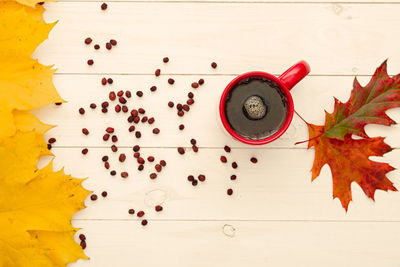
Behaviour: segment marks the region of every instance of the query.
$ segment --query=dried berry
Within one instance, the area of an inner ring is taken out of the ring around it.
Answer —
[[[162,168],[163,167],[159,164],[157,164],[156,163],[155,168],[157,172],[161,172]]]
[[[167,165],[165,160],[161,160],[160,163],[161,166],[165,167]]]
[[[97,105],[95,103],[91,103],[90,106],[91,109],[96,109]]]
[[[117,41],[113,39],[111,39],[110,42],[113,46],[116,46],[117,45]]]
[[[192,183],[193,186],[197,186],[198,182],[197,180],[193,180]]]
[[[190,141],[190,142],[192,145],[196,145],[197,141],[196,140],[192,138]]]
[[[104,3],[101,5],[101,8],[102,10],[106,10],[108,6],[106,5],[108,4]]]
[[[217,67],[217,63],[213,62],[211,63],[211,67],[215,69]]]
[[[131,98],[132,94],[131,95],[131,91],[127,90],[125,91],[125,95],[127,98]]]
[[[258,162],[257,158],[253,157],[249,160],[253,163],[256,164]]]
[[[89,59],[87,62],[88,65],[93,65],[94,63],[93,59]]]
[[[112,152],[117,152],[118,150],[118,148],[114,145],[112,145],[111,148]]]
[[[155,207],[155,211],[157,212],[161,212],[163,209],[164,208],[160,205],[156,205]]]
[[[232,180],[236,180],[237,176],[235,175],[231,175],[230,179]]]
[[[140,114],[145,114],[145,109],[141,108],[139,108],[138,111]]]
[[[182,147],[178,147],[177,150],[179,154],[183,155],[185,153],[185,149]]]
[[[135,131],[135,126],[133,125],[131,125],[128,130],[130,131],[128,132],[131,132]]]
[[[191,92],[189,92],[188,95],[189,98],[193,98],[194,96],[195,95]]]
[[[48,141],[48,143],[52,144],[56,142],[56,139],[54,138],[50,138]]]
[[[198,85],[203,85],[204,83],[204,79],[199,79],[198,83],[200,84]]]
[[[140,153],[139,152],[135,152],[133,155],[134,158],[139,158],[140,157]]]
[[[129,172],[121,172],[121,177],[123,178],[127,178],[129,176],[128,173]]]
[[[193,103],[195,102],[194,99],[189,99],[185,102],[189,105],[195,104]]]
[[[143,92],[141,91],[137,91],[136,94],[138,97],[142,97],[143,96]]]
[[[144,226],[146,226],[148,223],[149,222],[145,219],[141,221],[141,224]]]
[[[105,191],[103,191],[101,195],[103,196],[101,197],[107,197],[108,193]]]
[[[102,108],[102,113],[107,113],[108,111],[108,109],[106,108]]]
[[[118,103],[115,107],[115,112],[119,113],[121,111],[121,107]]]
[[[149,175],[150,179],[156,179],[157,178],[157,174],[156,173],[152,173]]]
[[[109,162],[105,162],[104,165],[105,168],[108,169],[110,168],[110,166]]]
[[[116,175],[116,171],[114,170],[113,169],[110,173],[110,175],[115,176]]]
[[[231,151],[231,148],[229,146],[225,145],[224,148],[224,150],[228,153],[232,152]]]
[[[228,196],[229,195],[232,195],[233,193],[233,191],[230,187],[227,191]]]
[[[177,115],[181,117],[184,116],[184,111],[181,110],[177,112]]]
[[[156,159],[152,156],[148,156],[147,160],[150,162],[152,162]]]
[[[113,133],[114,133],[114,128],[112,127],[107,127],[105,131],[110,134]]]
[[[154,128],[153,130],[153,134],[159,134],[160,132],[160,130],[158,128]]]
[[[155,76],[158,76],[156,77],[160,76],[161,72],[161,70],[160,69],[156,69],[155,72]]]
[[[109,43],[107,42],[105,46],[107,50],[111,50],[112,48],[112,47],[111,43]]]
[[[123,107],[122,105],[122,110],[125,114],[126,113],[129,111],[128,107],[124,105]]]
[[[170,85],[174,84],[175,80],[171,78],[170,79],[169,77],[168,82]]]
[[[133,122],[136,124],[140,121],[140,117],[138,116],[133,118]]]
[[[84,241],[83,239],[80,243],[81,248],[84,250],[87,246],[85,239]]]
[[[193,145],[192,148],[195,153],[199,152],[198,151],[198,147],[195,145]]]
[[[115,142],[114,143],[118,141],[118,137],[115,135],[113,135],[111,140],[113,141],[111,142]]]
[[[140,164],[144,164],[145,162],[145,160],[141,157],[140,156],[137,160],[138,163]]]
[[[199,175],[198,176],[198,180],[202,182],[204,182],[206,179],[205,175],[201,175],[203,174]]]
[[[81,114],[81,115],[85,114],[85,109],[83,108],[79,108],[79,114]]]
[[[104,134],[103,136],[103,140],[106,141],[108,141],[110,136],[109,134]]]
[[[117,92],[117,96],[119,97],[123,96],[124,92],[125,91],[121,90]]]
[[[183,109],[183,105],[180,103],[178,103],[176,107],[177,109],[177,110],[181,111]]]
[[[128,212],[130,214],[134,214],[135,212],[135,210],[133,209],[129,209]]]
[[[138,111],[135,109],[133,109],[130,113],[131,115],[135,117],[138,116]]]
[[[152,116],[151,118],[148,119],[148,122],[149,124],[153,124],[155,120]]]
[[[102,161],[105,162],[107,162],[109,159],[110,158],[106,155],[102,157]]]
[[[183,110],[187,112],[187,111],[191,110],[190,109],[189,105],[186,104],[182,106]]]
[[[108,84],[113,84],[113,79],[112,78],[108,78],[107,81]]]
[[[131,116],[130,115],[127,119],[128,122],[131,123],[134,121],[135,117]]]
[[[99,44],[95,44],[94,47],[96,50],[100,49],[100,48]]]
[[[97,199],[97,195],[96,194],[92,194],[90,198],[92,201],[98,200]]]
[[[102,86],[103,85],[106,85],[107,84],[107,80],[104,76],[101,81]]]
[[[236,162],[232,162],[232,168],[235,169],[239,166],[238,165]]]
[[[185,127],[184,124],[180,124],[179,126],[179,130],[184,130]]]
[[[52,149],[52,145],[51,144],[47,144],[47,149],[50,150]]]
[[[134,153],[135,152],[138,152],[140,150],[140,146],[139,145],[135,145],[133,148]]]
[[[194,181],[194,176],[193,175],[189,175],[187,178],[189,182],[190,180],[190,182]]]
[[[137,214],[138,217],[143,217],[145,215],[144,211],[139,211]]]
[[[138,170],[141,171],[144,169],[144,165],[142,164],[138,166]]]
[[[85,155],[88,153],[88,149],[87,148],[83,148],[85,149],[82,149],[82,154]]]
[[[174,107],[174,103],[171,101],[169,101],[168,104],[169,107],[172,108]]]
[[[128,101],[123,97],[119,97],[119,102],[122,104],[124,104]]]
[[[86,236],[84,234],[80,234],[79,237],[80,240],[86,240]]]
[[[89,36],[88,38],[85,39],[84,43],[88,45],[91,44],[92,40]]]
[[[163,60],[164,63],[168,63],[169,62],[169,58],[168,57],[164,57]]]
[[[141,138],[141,132],[140,131],[136,131],[135,134],[136,139],[137,138]]]
[[[120,162],[124,162],[126,159],[126,155],[123,153],[122,152],[119,156],[119,160]]]
[[[84,135],[88,135],[89,134],[89,130],[87,128],[83,128],[82,131],[82,132]]]
[[[199,87],[199,83],[195,82],[194,81],[191,85],[191,87],[196,89],[197,88]]]
[[[221,156],[220,159],[220,160],[222,163],[226,163],[227,162],[227,158],[225,156]]]
[[[153,92],[157,90],[157,87],[155,86],[151,86],[150,89],[151,92]]]

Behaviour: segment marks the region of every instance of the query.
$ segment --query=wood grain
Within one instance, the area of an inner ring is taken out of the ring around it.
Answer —
[[[161,68],[163,73],[186,74],[236,74],[252,70],[264,70],[278,75],[288,67],[302,58],[310,63],[313,75],[370,75],[383,60],[390,58],[388,70],[392,73],[400,69],[400,59],[397,42],[393,41],[393,37],[400,35],[399,5],[376,4],[372,5],[341,4],[339,9],[331,4],[310,4],[274,3],[270,4],[222,3],[143,3],[121,2],[112,3],[106,13],[100,11],[98,3],[82,2],[46,3],[47,12],[45,16],[48,21],[60,20],[48,39],[37,51],[40,55],[40,61],[46,64],[55,64],[60,73],[106,73],[153,74],[156,68]],[[103,49],[96,51],[82,43],[87,36],[91,36],[95,43],[99,42]],[[118,40],[118,45],[110,51],[104,49],[104,45],[111,37]],[[160,59],[167,55],[172,59],[166,67]],[[220,64],[215,71],[209,66],[213,60]],[[96,63],[89,67],[85,62],[92,57]]]
[[[326,266],[330,267],[341,266],[364,266],[373,267],[377,266],[394,267],[400,264],[396,245],[400,231],[397,223],[380,223],[368,222],[346,223],[324,222],[257,222],[235,221],[179,222],[151,221],[144,229],[138,221],[75,221],[74,224],[80,227],[84,227],[88,245],[86,251],[90,257],[91,261],[81,261],[75,266],[111,266],[117,264],[122,267],[127,266],[152,266],[159,267],[161,262],[166,266],[232,266],[236,267],[249,266]],[[234,237],[226,236],[223,231],[225,223],[236,229]]]

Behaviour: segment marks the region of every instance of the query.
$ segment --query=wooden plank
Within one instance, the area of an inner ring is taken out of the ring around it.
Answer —
[[[400,260],[396,245],[400,234],[399,223],[369,223],[365,222],[351,223],[307,222],[245,222],[241,221],[225,222],[210,221],[206,222],[170,222],[150,221],[145,228],[135,221],[75,221],[74,224],[80,227],[84,227],[88,245],[85,251],[92,260],[80,262],[71,266],[135,266],[188,266],[192,267],[209,266],[255,266],[297,266],[301,267],[316,266],[334,267],[339,266],[360,266],[371,267],[380,266],[391,267],[399,266]],[[225,223],[231,225],[225,227],[226,232],[232,232],[232,226],[235,230],[234,238],[223,233]]]
[[[97,2],[62,2],[46,4],[47,11],[45,15],[47,21],[59,21],[48,40],[38,50],[35,56],[40,56],[40,61],[46,64],[55,64],[60,73],[121,73],[152,74],[156,68],[162,68],[163,73],[188,74],[198,73],[209,74],[234,74],[252,70],[264,70],[278,74],[300,59],[309,60],[313,74],[346,75],[360,74],[369,75],[385,58],[390,58],[390,70],[396,74],[400,69],[400,56],[397,43],[392,38],[400,34],[399,5],[376,4],[370,5],[348,4],[333,4],[253,3],[162,3],[153,2],[147,3],[120,2],[112,3],[106,13],[101,11]],[[99,42],[103,48],[98,52],[82,43],[87,36],[91,36],[95,43]],[[111,37],[118,40],[118,45],[110,51],[104,49],[104,45]],[[165,56],[171,57],[170,63],[164,65],[161,60]],[[209,66],[212,61],[216,61],[219,65],[216,71]],[[90,57],[95,60],[94,66],[87,66],[86,62]]]
[[[177,82],[171,87],[167,82],[168,75],[158,78],[152,76],[122,75],[111,75],[114,81],[112,85],[104,86],[100,85],[101,75],[55,75],[54,82],[61,96],[69,102],[60,106],[51,105],[35,113],[44,121],[58,126],[50,131],[45,137],[56,137],[57,141],[56,146],[98,146],[109,147],[110,144],[101,140],[107,126],[114,126],[119,139],[118,146],[132,147],[135,143],[147,147],[166,147],[189,146],[189,139],[196,138],[199,147],[222,147],[227,144],[233,147],[249,147],[230,137],[221,124],[218,113],[219,99],[223,89],[234,76],[205,76],[205,84],[198,89],[194,90],[190,87],[191,82],[203,76],[173,76]],[[333,108],[333,96],[343,101],[347,101],[351,90],[353,77],[313,77],[308,77],[292,90],[296,110],[308,121],[315,124],[322,124],[324,120],[324,109],[331,112]],[[129,124],[126,119],[128,115],[115,113],[112,105],[110,113],[102,114],[99,107],[94,111],[87,106],[93,102],[99,106],[106,99],[111,90],[117,91],[121,89],[127,89],[132,90],[133,96],[129,101],[129,106],[133,108],[144,107],[147,111],[147,116],[154,116],[156,121],[153,125],[143,124],[135,125],[143,133],[141,139],[136,139],[133,133],[128,133]],[[287,147],[304,148],[305,144],[295,146],[294,143],[308,138],[306,125],[295,115],[292,125],[284,135],[276,141],[263,147],[271,148],[276,147]],[[400,147],[400,141],[397,137],[400,126],[367,126],[367,133],[374,136],[382,135],[387,137],[386,141],[394,147]],[[188,91],[193,91],[195,95],[195,103],[191,108],[190,112],[182,118],[177,116],[176,109],[170,109],[166,104],[171,100],[176,103],[186,101]],[[400,109],[393,109],[387,113],[394,119],[400,122]],[[89,128],[90,136],[84,136],[80,129],[84,127]],[[156,137],[152,132],[152,127],[158,127],[162,131]],[[141,99],[135,95],[136,90],[143,90],[144,95]],[[87,110],[85,116],[80,115],[77,110],[81,107]],[[370,77],[361,77],[360,82],[364,85]],[[184,131],[180,131],[177,126],[182,123],[186,126]],[[153,85],[157,85],[157,91],[152,93],[149,89]]]
[[[88,208],[78,213],[76,218],[85,219],[132,219],[127,210],[132,207],[136,210],[144,209],[150,219],[190,220],[326,220],[349,221],[353,220],[382,221],[399,221],[400,196],[399,192],[389,192],[377,191],[375,195],[376,203],[366,197],[358,185],[352,185],[354,203],[351,203],[347,215],[337,199],[332,200],[332,190],[331,173],[327,166],[324,167],[319,178],[312,183],[310,171],[314,155],[313,150],[295,149],[234,149],[228,156],[228,164],[221,163],[219,157],[225,154],[223,149],[200,149],[198,153],[187,150],[185,155],[179,155],[175,148],[141,149],[141,156],[147,158],[150,154],[156,158],[156,162],[145,164],[145,169],[141,172],[137,170],[138,165],[131,149],[125,148],[114,154],[110,149],[100,148],[92,148],[86,156],[81,155],[81,148],[58,148],[53,150],[55,156],[55,170],[65,166],[65,172],[76,177],[89,177],[83,183],[85,187],[99,194],[105,189],[108,193],[108,197],[94,202],[87,199],[86,203]],[[149,174],[155,171],[153,166],[162,159],[167,160],[167,165],[154,181],[149,178]],[[400,157],[400,150],[395,150],[386,155],[384,161],[397,167]],[[187,180],[188,175],[198,176],[200,174],[206,175],[206,181],[194,187]],[[101,159],[104,154],[109,156],[110,170],[106,170]],[[389,178],[398,186],[398,171],[389,174]],[[156,214],[154,206],[162,203],[165,209],[161,214]],[[119,153],[125,153],[128,157],[123,164],[118,161]],[[120,178],[119,172],[126,171],[130,174],[127,179]],[[248,160],[253,156],[258,157],[258,164],[253,164]],[[232,161],[236,161],[239,166],[235,171],[230,167]],[[114,169],[118,171],[118,175],[112,177],[108,172]],[[226,192],[229,187],[235,191],[231,197]],[[237,180],[230,181],[231,174],[237,174]]]

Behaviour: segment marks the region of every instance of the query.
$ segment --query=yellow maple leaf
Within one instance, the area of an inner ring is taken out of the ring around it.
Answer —
[[[15,110],[26,111],[39,108],[50,103],[63,102],[56,90],[52,82],[52,77],[55,70],[48,66],[44,66],[36,60],[29,58],[36,48],[48,35],[54,24],[46,24],[42,17],[44,9],[42,7],[32,8],[24,6],[14,2],[0,2],[0,30],[1,34],[0,39],[0,138],[10,136],[15,133],[16,130],[13,113]]]
[[[0,266],[59,266],[63,266],[80,258],[87,258],[78,244],[74,242],[73,236],[77,229],[71,226],[70,219],[74,213],[85,207],[82,200],[90,193],[81,186],[83,180],[73,178],[62,171],[52,172],[52,163],[39,170],[36,166],[37,160],[47,150],[45,142],[39,142],[35,132],[18,132],[12,137],[6,138],[0,145],[0,206],[0,257]]]
[[[0,2],[15,2],[13,1],[20,3],[20,4],[32,7],[35,7],[36,4],[40,2],[54,2],[57,0],[0,0]]]

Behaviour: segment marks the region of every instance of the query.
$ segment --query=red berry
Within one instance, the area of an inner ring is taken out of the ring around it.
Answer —
[[[116,171],[114,170],[113,169],[110,173],[110,175],[115,176],[116,175]]]
[[[160,130],[158,128],[154,128],[153,130],[153,134],[159,134],[160,132]]]
[[[229,188],[227,191],[228,196],[229,195],[232,195],[233,194],[233,190]]]
[[[131,98],[132,95],[130,91],[128,89],[125,93],[125,95],[127,98]]]
[[[56,139],[54,138],[50,138],[48,141],[48,143],[52,144],[56,142]]]
[[[128,173],[129,172],[121,172],[121,177],[123,178],[127,178],[129,176]]]
[[[102,108],[102,113],[107,113],[108,111],[108,109],[106,108]]]
[[[153,124],[155,120],[152,116],[151,118],[149,118],[148,122],[149,124]]]
[[[186,127],[182,124],[179,125],[179,130],[182,130]]]
[[[156,77],[160,76],[161,72],[161,70],[160,69],[156,69],[155,74],[155,76],[158,76]]]
[[[85,155],[88,153],[88,149],[87,148],[83,148],[85,149],[82,149],[82,154]]]
[[[85,114],[85,112],[84,108],[80,108],[79,111],[79,112],[81,115]]]
[[[183,115],[184,117],[184,112],[181,110],[177,112],[178,116],[182,117]]]
[[[131,132],[135,131],[135,126],[133,125],[131,125],[128,130],[130,131],[128,132]]]
[[[140,156],[137,160],[138,163],[140,164],[144,164],[145,162],[145,160],[141,157]]]
[[[126,113],[129,111],[128,107],[124,105],[123,107],[122,105],[122,110],[125,114]]]
[[[111,43],[109,43],[107,42],[105,46],[107,50],[111,50],[112,48],[112,47]]]
[[[163,207],[160,205],[156,205],[155,208],[156,211],[159,212],[163,210]]]
[[[112,78],[108,78],[107,80],[108,84],[113,84],[113,79]]]
[[[89,130],[87,128],[83,128],[82,131],[82,132],[84,135],[88,135],[89,134]]]
[[[170,85],[174,84],[175,80],[171,78],[170,79],[169,77],[168,82]]]
[[[145,114],[145,109],[141,108],[139,108],[138,111],[140,114]]]
[[[169,100],[168,105],[171,109],[174,105],[175,104],[171,101],[170,102]]]
[[[109,94],[109,98],[112,102],[113,101],[116,99],[116,95],[114,91],[111,91]]]
[[[111,148],[112,152],[117,152],[118,150],[118,148],[114,145],[112,145]]]
[[[134,153],[135,152],[138,152],[140,150],[140,146],[139,145],[135,145],[133,148]]]
[[[150,162],[152,162],[156,159],[152,156],[150,156],[146,159]]]
[[[111,45],[116,46],[117,45],[117,41],[113,39],[110,40]]]
[[[106,130],[106,132],[112,134],[110,133],[114,133],[114,128],[112,127],[107,127]]]
[[[232,168],[235,169],[239,166],[238,165],[236,162],[232,162]]]
[[[177,150],[179,154],[183,155],[185,152],[184,148],[180,147],[178,147]]]
[[[157,90],[157,87],[155,86],[151,86],[150,89],[151,92],[153,92]]]
[[[189,92],[188,95],[189,98],[193,98],[194,96],[195,95],[191,92]]]
[[[149,179],[156,179],[157,178],[157,174],[155,173],[151,173],[149,177],[151,178]]]
[[[103,136],[103,140],[105,141],[109,141],[108,140],[110,136],[109,134],[104,134]]]
[[[119,97],[123,96],[124,92],[125,91],[121,90],[119,92],[118,90],[117,96]]]
[[[189,175],[187,178],[189,182],[190,180],[190,182],[194,181],[194,176],[193,175]]]
[[[115,107],[115,112],[119,113],[121,111],[121,107],[118,103]]]
[[[135,134],[136,139],[137,138],[141,138],[141,132],[140,131],[136,131]]]
[[[232,180],[236,180],[237,176],[235,175],[231,175],[230,179]]]
[[[162,168],[163,167],[159,164],[157,164],[156,163],[155,168],[157,172],[161,172]]]
[[[135,152],[133,156],[135,157],[133,158],[139,158],[140,157],[140,153],[139,152]]]
[[[186,104],[182,106],[183,110],[186,111],[186,112],[190,110],[190,107]]]
[[[138,97],[142,97],[143,96],[143,92],[139,90],[139,91],[136,92],[136,94]]]
[[[202,175],[202,174],[198,176],[198,180],[202,182],[204,182],[206,179],[205,175]]]
[[[144,165],[142,164],[141,163],[138,167],[138,170],[141,171],[144,169]]]
[[[164,57],[163,60],[164,64],[165,63],[169,62],[169,58],[168,57]]]
[[[124,162],[126,158],[126,155],[122,153],[119,155],[119,160],[120,162]]]
[[[90,58],[87,62],[88,65],[93,65],[94,63],[95,62],[91,59]]]
[[[80,243],[81,248],[84,250],[87,246],[85,239],[84,241],[83,239]]]
[[[88,45],[89,44],[92,42],[92,39],[89,37],[85,39],[84,43]]]
[[[114,142],[114,143],[118,141],[118,139],[116,135],[113,135],[112,138],[112,142]]]
[[[212,68],[216,69],[215,68],[217,67],[217,63],[213,62],[211,64]]]
[[[95,44],[94,47],[96,50],[100,49],[100,46],[97,44]]]
[[[106,155],[102,157],[102,161],[105,162],[107,162],[109,159],[110,158]]]
[[[101,195],[103,196],[101,197],[105,197],[109,194],[105,191],[103,191]]]
[[[142,116],[141,122],[143,123],[147,122],[148,118],[149,117],[145,116],[143,118]]]
[[[149,222],[145,219],[141,221],[141,224],[144,226],[146,226],[148,223]]]
[[[79,237],[80,240],[86,240],[86,236],[84,234],[80,234]]]
[[[102,85],[106,85],[107,83],[107,79],[103,77],[101,81],[101,83]]]
[[[143,217],[145,215],[144,211],[139,211],[137,214],[138,217]]]
[[[226,163],[227,162],[227,158],[225,156],[221,156],[220,159],[222,163]]]
[[[193,82],[191,85],[191,87],[196,89],[197,87],[198,89],[199,85],[197,82]]]
[[[198,83],[200,84],[198,85],[203,85],[204,83],[204,79],[199,79]]]
[[[190,142],[192,145],[196,145],[197,141],[196,140],[192,138],[190,141]]]
[[[167,165],[165,160],[161,160],[160,163],[161,166],[165,167]]]
[[[189,99],[185,102],[189,105],[195,104],[193,103],[195,102],[194,99]]]
[[[105,169],[109,169],[110,167],[110,163],[109,162],[105,162],[104,165]]]
[[[91,103],[90,106],[91,109],[94,109],[98,106],[94,103]]]
[[[138,111],[135,109],[133,109],[130,113],[131,115],[135,117],[138,116]]]
[[[122,104],[124,104],[128,101],[123,97],[119,97],[119,102]]]
[[[104,3],[101,5],[101,8],[102,10],[106,10],[108,6],[106,5],[108,4]]]
[[[257,158],[253,157],[249,160],[253,163],[256,164],[258,162]]]
[[[96,194],[92,194],[90,198],[92,201],[98,200],[97,199],[97,195]]]
[[[193,180],[192,183],[193,186],[197,186],[198,182],[197,180]]]
[[[135,210],[133,209],[129,209],[128,212],[130,214],[134,214],[135,212]]]
[[[231,151],[231,148],[229,146],[225,145],[224,148],[224,150],[228,153],[232,152]]]
[[[192,148],[195,153],[199,152],[198,151],[198,147],[195,145],[193,145]]]

